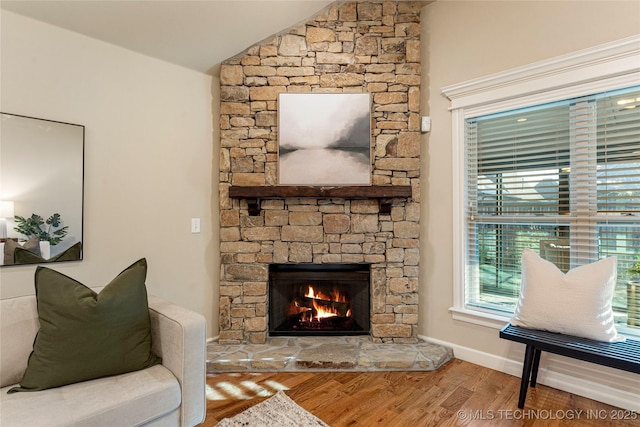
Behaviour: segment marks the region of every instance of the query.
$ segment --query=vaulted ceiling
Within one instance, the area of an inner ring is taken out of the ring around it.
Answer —
[[[43,1],[21,0],[2,0],[0,4],[2,11],[6,10],[137,52],[204,73],[217,74],[221,62],[243,51],[252,45],[270,36],[306,20],[329,5],[332,1],[306,0],[220,1],[216,0],[103,0],[89,1],[49,0]]]

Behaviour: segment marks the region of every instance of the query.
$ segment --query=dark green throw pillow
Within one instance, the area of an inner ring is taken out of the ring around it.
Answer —
[[[139,370],[155,365],[161,361],[151,350],[151,331],[145,282],[147,265],[145,259],[141,259],[126,269],[108,284],[99,294],[75,280],[49,268],[38,266],[35,273],[35,282],[37,305],[40,328],[35,340],[26,371],[18,387],[12,388],[9,392],[42,390],[87,380]]]
[[[62,252],[48,259],[46,259],[30,251],[23,248],[16,248],[14,254],[14,264],[28,264],[61,261],[72,261],[80,259],[81,251],[81,243],[77,242]]]

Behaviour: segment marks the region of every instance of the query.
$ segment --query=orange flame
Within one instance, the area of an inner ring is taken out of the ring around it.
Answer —
[[[314,309],[316,310],[316,314],[315,319],[321,319],[330,317],[334,317],[338,315],[337,311],[331,307],[327,308],[321,306],[317,304],[315,300],[313,302]]]
[[[329,296],[321,291],[317,291],[310,285],[308,285],[308,290],[305,297],[314,299],[313,304],[316,314],[312,319],[320,319],[338,316],[339,314],[338,310],[332,307],[327,307],[316,303],[316,300],[321,300],[337,302],[347,302],[346,295],[341,294],[335,287]],[[349,308],[348,316],[352,315]]]
[[[306,297],[314,299],[318,299],[331,301],[338,302],[347,302],[347,298],[346,295],[340,293],[338,289],[334,288],[332,292],[328,295],[320,291],[316,292],[312,286],[308,284],[308,290],[305,296]]]

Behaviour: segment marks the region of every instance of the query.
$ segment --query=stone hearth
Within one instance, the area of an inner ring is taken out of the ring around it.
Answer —
[[[373,343],[417,344],[420,211],[420,14],[421,2],[373,0],[354,2],[336,2],[309,20],[257,44],[222,64],[220,74],[220,248],[221,254],[219,344],[265,344],[268,339],[268,266],[273,263],[365,263],[371,265],[371,339]],[[280,92],[315,93],[371,93],[371,117],[372,185],[411,187],[411,196],[382,200],[321,197],[294,197],[252,199],[229,197],[231,186],[276,186],[278,158],[278,96]]]
[[[413,371],[430,371],[438,368],[453,358],[453,353],[451,349],[423,341],[413,344],[381,344],[372,342],[371,337],[279,337],[269,338],[265,344],[228,345],[216,343],[209,344],[207,348],[207,372],[211,374],[223,372],[296,371],[388,371],[392,370]]]

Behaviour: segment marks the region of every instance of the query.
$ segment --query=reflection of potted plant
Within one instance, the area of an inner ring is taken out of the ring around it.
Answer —
[[[640,257],[638,257],[638,261],[626,271],[630,274],[630,279],[627,283],[627,325],[634,327],[640,327]]]
[[[62,223],[60,213],[54,213],[45,221],[41,216],[34,214],[27,218],[15,215],[15,221],[17,226],[13,229],[29,238],[34,236],[38,236],[40,241],[48,241],[53,246],[61,242],[68,232],[68,226],[61,227]],[[47,227],[43,228],[43,227],[46,223]]]

